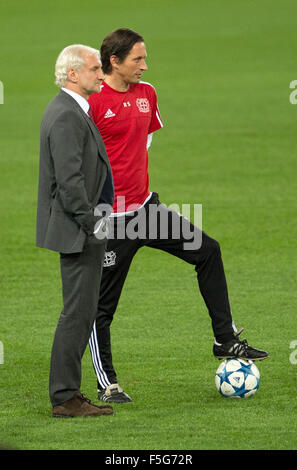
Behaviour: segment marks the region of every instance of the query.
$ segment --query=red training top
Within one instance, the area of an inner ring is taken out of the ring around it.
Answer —
[[[113,89],[103,81],[101,92],[92,94],[88,100],[92,110],[94,120],[103,138],[112,169],[115,192],[115,201],[112,212],[124,212],[134,210],[141,206],[149,195],[148,156],[147,147],[148,135],[161,128],[163,124],[158,110],[156,93],[153,86],[146,82],[130,85],[128,92],[120,92]]]

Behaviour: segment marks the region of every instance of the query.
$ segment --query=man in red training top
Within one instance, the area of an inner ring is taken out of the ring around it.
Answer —
[[[146,59],[147,55],[144,40],[139,34],[129,29],[119,29],[109,34],[104,40],[100,49],[103,72],[105,76],[100,93],[93,94],[89,100],[94,120],[104,141],[112,170],[115,192],[115,200],[111,217],[113,229],[107,246],[100,290],[98,313],[89,342],[93,363],[97,378],[99,399],[109,402],[129,402],[132,398],[119,386],[112,361],[110,334],[110,327],[131,262],[138,249],[144,246],[160,249],[174,255],[195,266],[199,288],[209,312],[215,339],[212,353],[218,358],[237,357],[253,360],[268,358],[267,352],[250,347],[246,341],[240,341],[233,322],[228,297],[227,287],[219,244],[180,214],[169,209],[159,201],[158,193],[150,192],[148,170],[148,149],[154,132],[163,127],[158,107],[155,89],[151,84],[141,81],[143,72],[147,70]],[[199,244],[189,244],[189,232],[193,242],[199,240]],[[181,234],[176,237],[177,229],[182,227]],[[131,227],[139,229],[136,236]],[[166,226],[162,225],[162,221],[166,220]]]

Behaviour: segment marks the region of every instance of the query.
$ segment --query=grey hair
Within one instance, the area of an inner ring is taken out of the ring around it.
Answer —
[[[91,47],[79,44],[75,44],[66,47],[62,50],[57,59],[55,67],[55,78],[56,76],[55,84],[60,88],[64,86],[67,80],[67,74],[68,70],[72,68],[78,71],[85,63],[84,56],[96,55],[100,61],[100,51]]]

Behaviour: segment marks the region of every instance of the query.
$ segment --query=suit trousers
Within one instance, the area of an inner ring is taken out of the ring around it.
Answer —
[[[75,392],[80,391],[81,381],[81,362],[92,328],[97,312],[103,260],[106,246],[106,240],[99,243],[89,242],[90,236],[81,253],[66,254],[60,253],[60,265],[62,282],[63,308],[56,329],[52,347],[50,370],[49,389],[50,401],[54,407],[72,398]]]
[[[123,217],[126,230],[124,239],[122,227],[120,225],[120,217],[114,221],[114,237],[108,240],[107,250],[103,269],[97,317],[89,342],[94,367],[98,382],[99,389],[105,389],[109,384],[118,382],[112,360],[110,330],[110,326],[117,307],[124,283],[132,261],[139,248],[145,246],[161,250],[177,257],[194,266],[196,271],[199,289],[207,307],[211,320],[214,336],[219,340],[233,337],[234,329],[229,301],[226,281],[219,243],[195,226],[186,218],[177,212],[171,211],[164,205],[159,202],[158,194],[154,193],[143,209],[142,216],[137,218],[137,224],[135,216],[127,216]],[[128,232],[129,225],[137,225],[139,237],[133,238]],[[184,232],[195,234],[197,244],[189,244],[190,238],[184,236]],[[158,217],[150,217],[150,208],[153,205],[158,208]],[[155,295],[152,291],[145,295]],[[187,229],[178,231],[178,227]],[[162,226],[162,218],[165,222]]]

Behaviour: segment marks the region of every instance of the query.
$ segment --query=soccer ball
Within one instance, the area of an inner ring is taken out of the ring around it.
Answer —
[[[229,398],[246,398],[255,394],[259,387],[260,383],[260,373],[253,361],[236,358],[228,359],[221,363],[216,372],[215,379],[216,388],[222,396]]]

